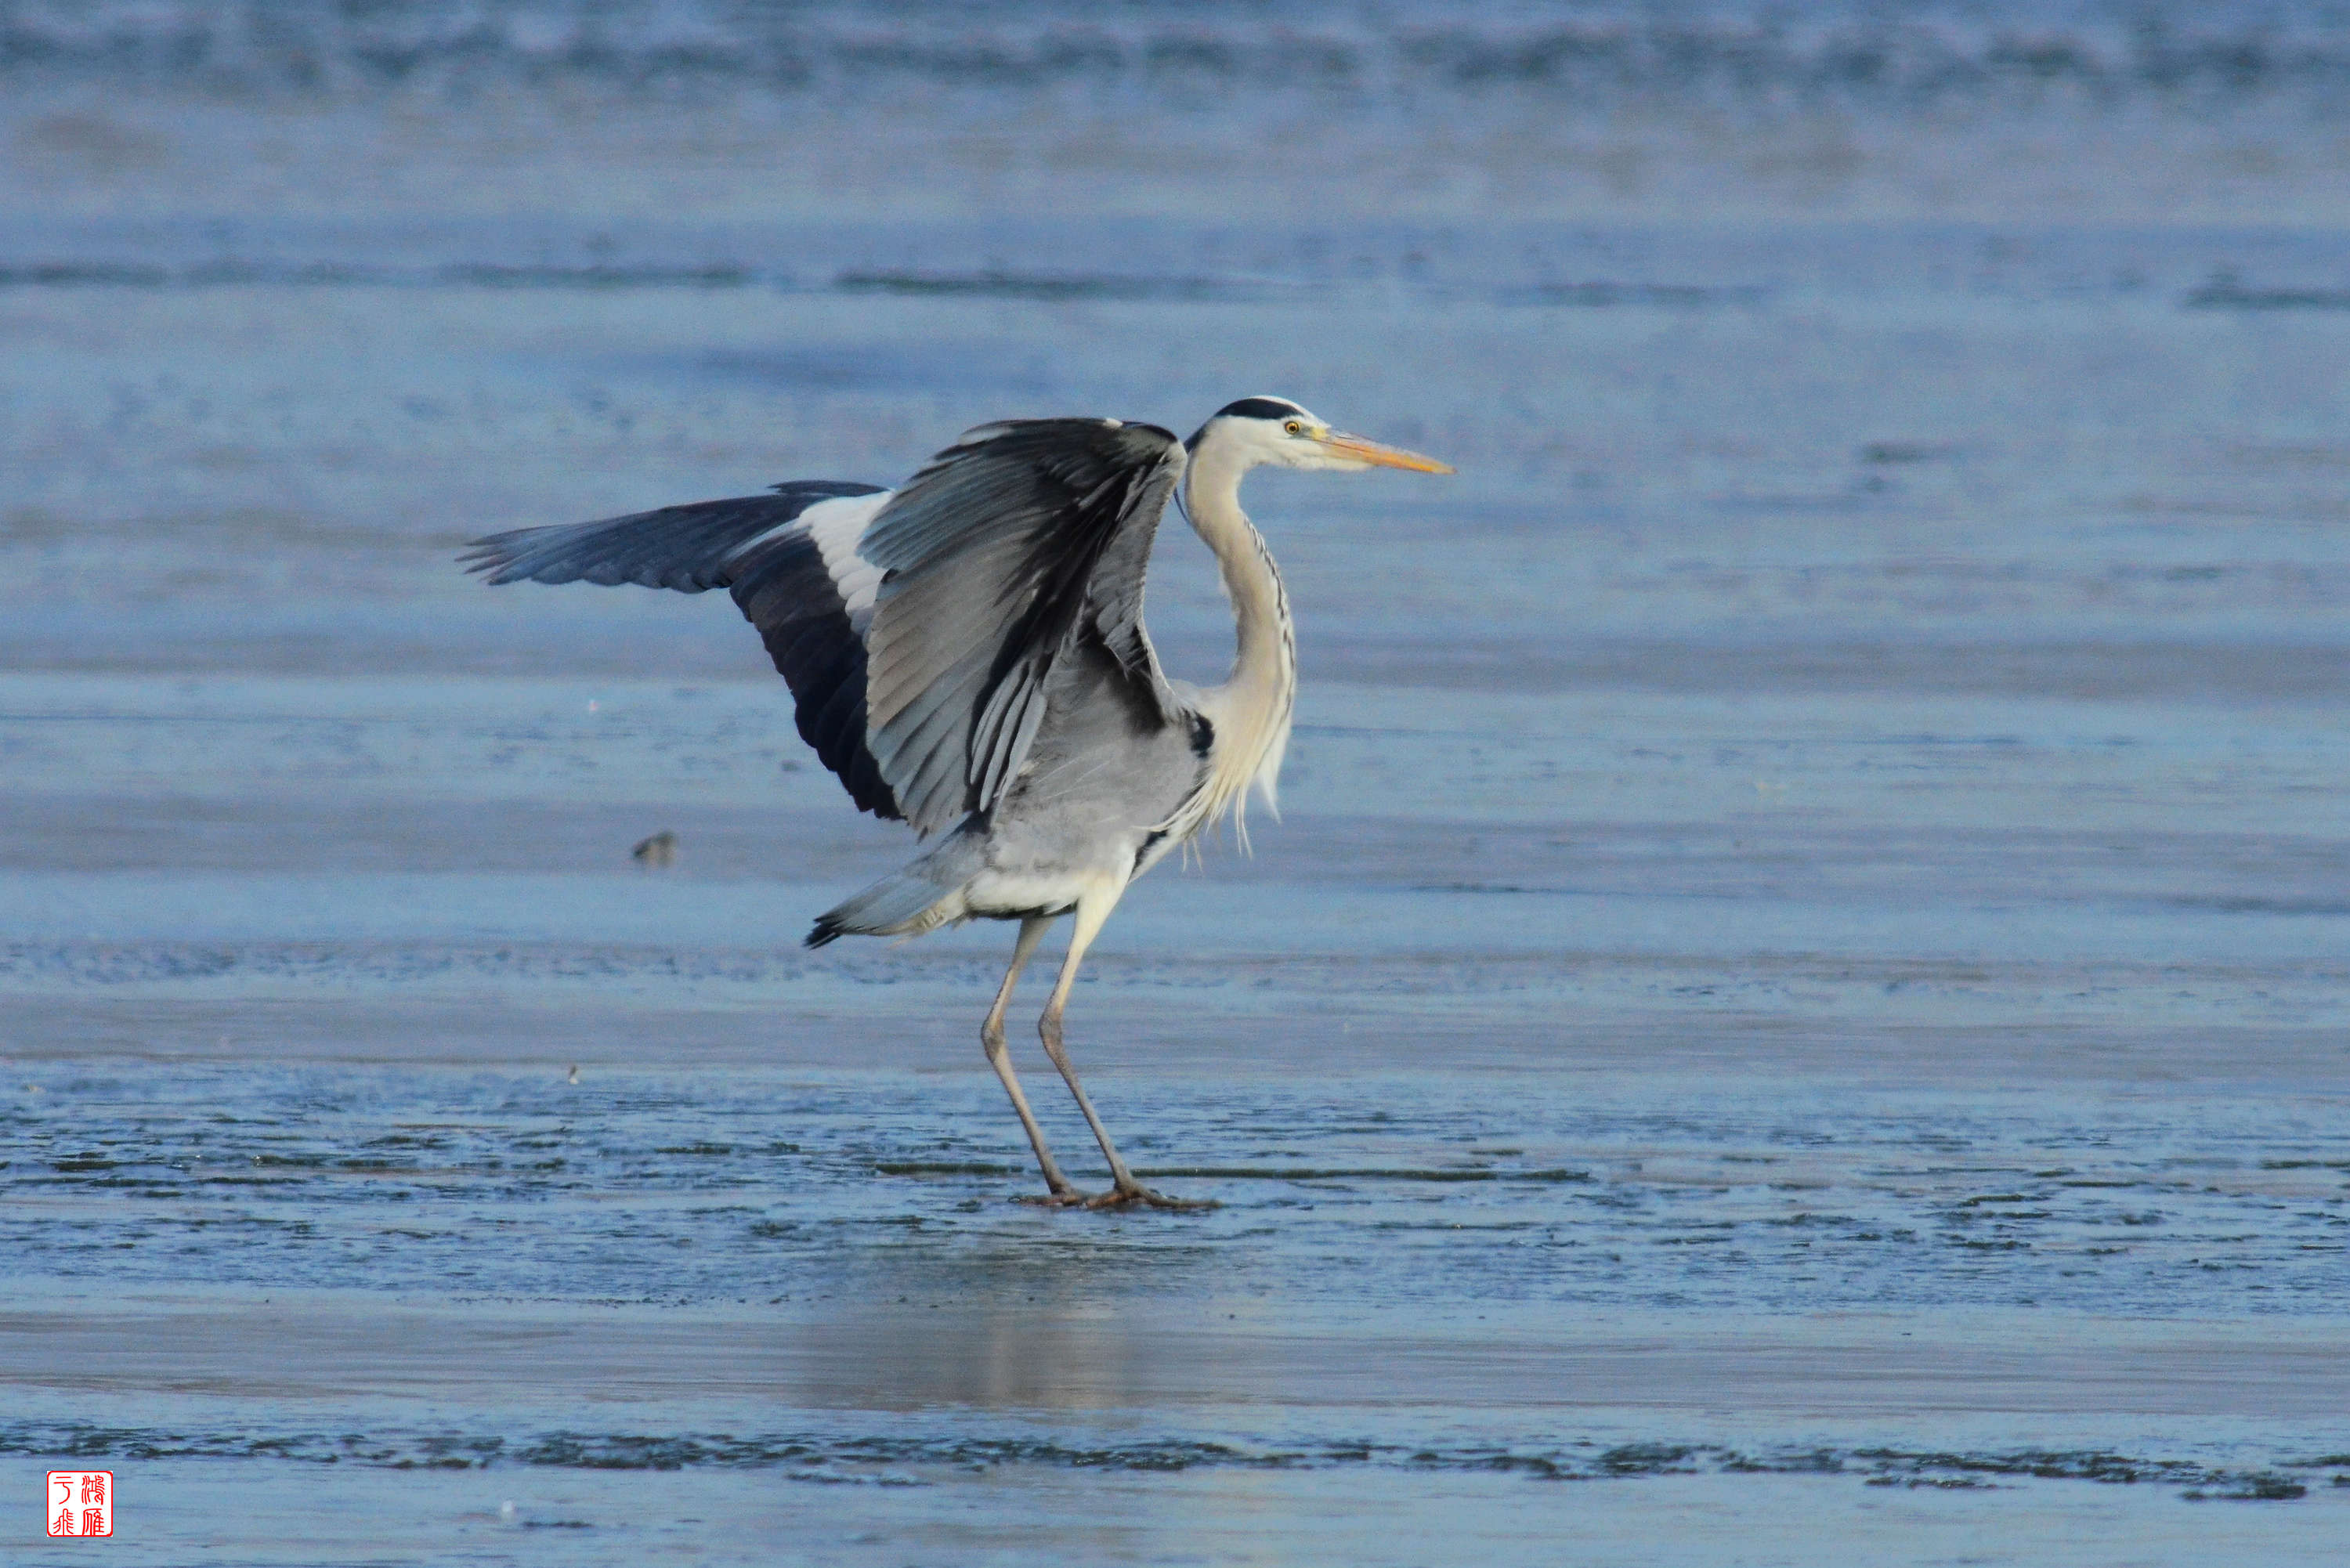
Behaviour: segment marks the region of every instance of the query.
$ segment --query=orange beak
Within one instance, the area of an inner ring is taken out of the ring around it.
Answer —
[[[1406,450],[1381,444],[1358,436],[1338,431],[1325,431],[1317,434],[1315,439],[1333,453],[1374,466],[1381,466],[1430,473],[1451,473],[1456,471],[1448,463]]]

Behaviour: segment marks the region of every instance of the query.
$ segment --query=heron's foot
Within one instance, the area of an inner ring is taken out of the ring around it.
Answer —
[[[1045,1194],[1024,1196],[1017,1200],[1023,1203],[1051,1208],[1071,1208],[1088,1207],[1098,1200],[1093,1196],[1086,1193],[1072,1186],[1063,1184],[1054,1188]]]
[[[1086,1200],[1086,1207],[1092,1209],[1127,1208],[1137,1205],[1178,1211],[1200,1211],[1220,1207],[1214,1200],[1181,1199],[1167,1195],[1128,1180],[1119,1184],[1111,1190]]]

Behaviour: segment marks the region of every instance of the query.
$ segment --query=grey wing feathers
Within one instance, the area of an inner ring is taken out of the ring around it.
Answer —
[[[907,820],[926,834],[991,805],[1014,777],[1046,715],[1045,678],[1076,636],[1100,640],[1149,708],[1173,721],[1175,704],[1140,626],[1142,575],[1157,524],[1181,474],[1185,452],[1172,434],[1156,427],[1093,420],[1009,421],[976,429],[937,457],[891,498],[860,540],[860,555],[883,572],[868,639],[867,744]]]
[[[514,531],[475,541],[463,559],[494,585],[516,581],[631,583],[692,593],[727,587],[794,692],[798,731],[861,807],[887,819],[899,816],[894,797],[865,743],[866,627],[879,574],[856,558],[853,541],[880,504],[855,504],[849,498],[885,496],[879,487],[846,482],[805,482],[778,485],[770,495],[707,502],[584,524]]]

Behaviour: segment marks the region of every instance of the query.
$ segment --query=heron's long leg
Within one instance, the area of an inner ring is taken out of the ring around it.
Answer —
[[[983,1041],[987,1059],[1004,1087],[1030,1140],[1054,1200],[1076,1203],[1083,1195],[1066,1179],[1049,1150],[1041,1129],[1025,1097],[1010,1060],[1003,1022],[1018,979],[1055,917],[1032,917],[1024,919],[1009,969],[983,1027]]]
[[[1045,1051],[1071,1091],[1107,1160],[1114,1184],[1112,1192],[1095,1201],[1111,1203],[1141,1201],[1162,1207],[1207,1207],[1165,1197],[1141,1186],[1125,1164],[1076,1075],[1063,1042],[1063,1014],[1082,959],[1118,901],[1117,893],[1096,899],[1081,898],[1076,909],[1070,942],[1057,981],[1040,1022],[1040,1034]]]

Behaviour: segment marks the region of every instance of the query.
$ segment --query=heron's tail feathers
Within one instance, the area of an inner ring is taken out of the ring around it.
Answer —
[[[870,886],[818,917],[804,945],[817,948],[845,935],[920,936],[941,926],[971,919],[964,890],[983,867],[983,842],[980,835],[959,830],[902,870]]]
[[[941,926],[970,918],[960,889],[950,890],[941,898],[941,890],[901,873],[872,887],[819,916],[803,944],[809,948],[821,947],[844,935],[919,936]]]

